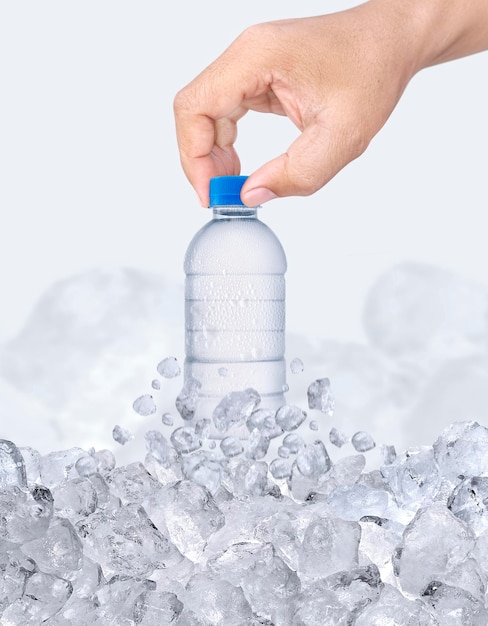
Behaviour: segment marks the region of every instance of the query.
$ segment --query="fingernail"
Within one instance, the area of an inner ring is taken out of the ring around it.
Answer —
[[[266,188],[256,188],[246,191],[242,198],[246,205],[251,207],[260,205],[264,203],[279,197],[270,190]]]

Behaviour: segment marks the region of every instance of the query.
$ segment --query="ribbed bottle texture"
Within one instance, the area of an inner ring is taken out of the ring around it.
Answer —
[[[214,202],[241,202],[230,195],[220,193],[214,201],[212,219],[196,233],[188,248],[185,258],[185,380],[193,378],[201,384],[196,416],[212,418],[212,412],[223,396],[232,391],[241,391],[251,386],[262,396],[261,406],[278,407],[285,402],[283,392],[286,383],[285,354],[285,287],[286,257],[280,242],[270,228],[258,219],[256,210],[237,204],[220,205]],[[239,191],[244,178],[234,184]]]

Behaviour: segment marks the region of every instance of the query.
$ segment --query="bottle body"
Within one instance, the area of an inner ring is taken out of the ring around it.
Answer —
[[[281,244],[271,229],[258,219],[256,210],[241,206],[214,206],[213,217],[192,239],[185,257],[185,379],[193,378],[201,384],[196,417],[206,417],[211,419],[213,410],[224,396],[232,391],[241,391],[250,387],[256,389],[262,398],[260,406],[277,408],[284,403],[284,391],[286,382],[285,351],[285,284],[286,258]],[[241,429],[240,436],[246,436],[246,431]]]

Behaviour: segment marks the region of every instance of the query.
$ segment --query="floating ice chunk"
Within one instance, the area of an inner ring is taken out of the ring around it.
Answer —
[[[201,384],[200,382],[193,378],[188,378],[185,382],[175,402],[176,409],[184,420],[190,420],[194,417],[198,401]]]
[[[299,575],[311,579],[321,578],[333,573],[358,567],[358,551],[360,539],[361,529],[358,523],[330,517],[324,517],[311,522],[305,532],[299,562]]]
[[[154,430],[146,432],[145,436],[146,442],[146,447],[148,451],[164,468],[169,469],[178,463],[179,459],[179,454],[171,444],[167,440],[161,432]]]
[[[460,476],[467,477],[488,475],[488,429],[475,421],[455,422],[444,430],[433,445],[435,457],[443,476],[454,485],[459,482]]]
[[[290,450],[286,446],[282,445],[280,447],[279,445],[277,452],[279,457],[285,459],[289,458],[290,454]]]
[[[0,439],[0,487],[4,486],[15,485],[21,487],[27,487],[27,479],[25,466],[23,456],[15,444],[7,440]]]
[[[328,471],[332,465],[326,449],[322,441],[318,440],[301,448],[298,452],[296,459],[296,466],[299,472],[304,476],[312,478],[316,478]]]
[[[151,387],[156,390],[160,390],[161,388],[161,384],[159,380],[155,379],[154,378],[151,382]]]
[[[202,444],[200,438],[195,432],[194,428],[188,427],[179,427],[172,432],[170,439],[172,444],[177,451],[183,454],[186,454],[194,451],[200,448]]]
[[[247,441],[246,456],[251,459],[257,460],[264,459],[268,451],[270,443],[270,437],[264,432],[262,432],[256,428],[251,433]]]
[[[234,437],[226,437],[220,441],[220,447],[223,453],[227,457],[232,457],[237,456],[243,452],[244,448],[242,444],[241,440]]]
[[[276,411],[268,408],[258,408],[251,413],[246,422],[247,429],[251,432],[257,429],[271,439],[275,438],[283,434],[283,430],[276,422]]]
[[[291,431],[297,429],[305,420],[307,416],[306,412],[294,405],[283,405],[278,410],[276,414],[276,423],[285,431]]]
[[[173,416],[171,415],[172,414],[167,412],[163,414],[161,420],[163,424],[169,426],[173,426],[174,420]]]
[[[292,462],[283,457],[278,459],[274,459],[270,464],[269,469],[273,477],[278,480],[291,476],[292,472]]]
[[[420,508],[413,519],[405,529],[398,564],[400,584],[403,590],[419,596],[432,580],[444,582],[450,571],[465,561],[475,544],[474,537],[466,525],[452,514],[442,503],[437,502],[425,508]]]
[[[334,426],[329,433],[329,441],[334,445],[340,448],[349,441],[348,437]]]
[[[219,376],[223,377],[227,377],[229,372],[228,373],[228,369],[225,367],[220,367],[219,366],[218,371]]]
[[[170,379],[179,376],[181,373],[181,369],[175,357],[167,357],[160,362],[157,366],[157,370],[160,375],[164,378]]]
[[[0,539],[13,543],[22,543],[43,535],[47,530],[53,514],[53,498],[51,492],[45,486],[35,485],[27,489],[22,489],[14,485],[7,487],[0,488]]]
[[[484,602],[477,599],[463,589],[433,581],[428,586],[423,593],[423,599],[431,609],[434,616],[438,619],[440,624],[448,626],[485,626],[488,622],[488,612],[484,606]]]
[[[115,425],[112,431],[112,436],[115,441],[120,444],[124,445],[133,438],[132,434],[128,429],[124,428],[119,425]]]
[[[261,399],[257,391],[251,388],[241,391],[237,391],[227,394],[219,403],[213,411],[213,421],[216,427],[219,432],[225,432],[233,426],[237,426],[244,423],[248,419],[259,404]]]
[[[455,516],[467,523],[477,536],[488,529],[488,477],[472,477],[465,479],[455,487],[448,499],[447,506]]]
[[[318,422],[315,420],[311,420],[309,424],[309,426],[310,430],[314,431],[318,431],[319,427]]]
[[[412,507],[415,511],[421,506],[427,505],[433,501],[441,486],[441,477],[438,465],[435,460],[432,446],[422,446],[417,448],[412,448],[396,458],[393,463],[381,466],[381,472],[400,507]]]
[[[361,452],[365,452],[371,450],[376,446],[375,442],[369,433],[362,431],[357,431],[352,437],[351,441],[356,451]]]
[[[157,408],[152,395],[148,394],[144,394],[136,399],[133,403],[133,408],[135,412],[142,416],[148,416],[153,414],[156,412]]]
[[[287,448],[290,454],[296,454],[305,444],[305,443],[302,437],[296,433],[288,433],[283,439],[283,446]]]
[[[381,447],[382,456],[384,465],[389,465],[395,462],[397,455],[396,451],[395,446],[382,444]]]
[[[293,374],[297,374],[303,372],[304,370],[304,365],[301,359],[299,358],[293,358],[290,363],[290,369]]]
[[[309,409],[317,409],[330,416],[332,416],[334,411],[335,405],[331,390],[330,382],[329,378],[321,378],[323,379],[318,379],[311,383],[307,391]]]

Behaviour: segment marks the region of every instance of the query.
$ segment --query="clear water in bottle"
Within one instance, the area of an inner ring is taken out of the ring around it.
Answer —
[[[285,353],[285,285],[286,257],[279,240],[269,227],[257,218],[257,209],[244,206],[240,199],[240,191],[247,177],[241,176],[212,178],[210,185],[210,206],[213,210],[213,218],[196,233],[188,248],[185,258],[185,381],[194,379],[201,383],[195,418],[206,417],[211,418],[213,410],[226,393],[250,388],[256,389],[262,398],[260,406],[277,408],[284,403],[284,391],[286,382]]]

